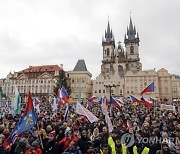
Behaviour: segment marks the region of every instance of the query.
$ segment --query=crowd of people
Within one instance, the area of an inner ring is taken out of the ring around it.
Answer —
[[[180,154],[180,123],[178,107],[179,107],[179,102],[169,102],[155,101],[153,108],[148,108],[142,103],[135,105],[128,99],[124,101],[121,107],[108,104],[109,114],[113,126],[113,130],[110,132],[101,108],[101,103],[95,100],[88,108],[99,120],[92,123],[84,116],[77,114],[75,108],[77,103],[70,103],[70,112],[68,118],[64,120],[64,117],[66,106],[60,106],[56,112],[53,112],[51,108],[51,103],[47,102],[40,104],[40,112],[37,113],[38,117],[38,123],[32,129],[21,134],[16,139],[10,146],[6,147],[4,145],[5,141],[11,133],[14,128],[21,117],[21,114],[14,116],[10,114],[6,114],[0,120],[0,154],[99,154],[172,154]],[[160,103],[166,104],[170,103],[176,107],[174,111],[160,109]],[[81,103],[86,107],[86,103]]]

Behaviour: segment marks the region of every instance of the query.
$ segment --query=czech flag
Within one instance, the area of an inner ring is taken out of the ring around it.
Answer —
[[[100,103],[102,103],[100,104],[105,103],[107,106],[108,104],[107,100],[105,96],[103,96],[100,98]]]
[[[60,93],[62,101],[63,100],[68,103],[69,103],[68,97],[69,98],[68,94],[65,88],[63,87],[62,86]]]
[[[90,107],[92,104],[92,102],[96,99],[98,98],[95,96],[93,96],[88,99],[87,100],[87,104],[86,108]]]
[[[154,92],[154,83],[153,81],[150,85],[141,92],[141,96],[143,93],[150,92]]]
[[[93,96],[88,99],[89,102],[92,102],[96,99],[98,98],[95,96]]]
[[[142,103],[142,100],[140,100],[135,97],[131,95],[130,94],[131,99],[133,103],[133,104]]]
[[[110,99],[111,105],[113,105],[117,107],[120,106],[118,107],[122,107],[122,106],[115,98],[111,96],[111,101]]]
[[[148,108],[152,108],[153,107],[153,103],[151,102],[149,102],[142,97],[141,99],[143,104],[144,103]]]

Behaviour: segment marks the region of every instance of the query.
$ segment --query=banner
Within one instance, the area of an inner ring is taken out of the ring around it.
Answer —
[[[14,110],[13,111],[12,102],[10,101],[0,101],[0,114],[12,114]]]
[[[163,110],[168,110],[175,111],[175,107],[176,106],[172,105],[161,104],[160,109]]]
[[[78,114],[86,116],[88,120],[92,123],[99,120],[98,119],[98,118],[87,109],[79,103],[77,103],[76,106],[76,113],[78,113]]]
[[[101,106],[102,112],[105,116],[105,120],[108,126],[109,133],[110,132],[112,132],[113,128],[113,126],[111,120],[109,116],[108,109],[107,105],[104,103],[102,103]]]

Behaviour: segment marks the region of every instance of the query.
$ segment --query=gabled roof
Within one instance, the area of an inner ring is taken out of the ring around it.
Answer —
[[[75,67],[73,71],[87,71],[86,65],[84,60],[83,59],[79,59],[78,62],[77,62]]]

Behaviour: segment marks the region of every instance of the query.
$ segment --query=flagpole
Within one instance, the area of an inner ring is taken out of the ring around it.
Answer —
[[[42,141],[41,134],[40,136],[38,132],[38,138],[39,136],[40,142],[42,149],[44,149]],[[39,127],[39,122],[37,125],[38,131],[39,132],[40,130]]]

